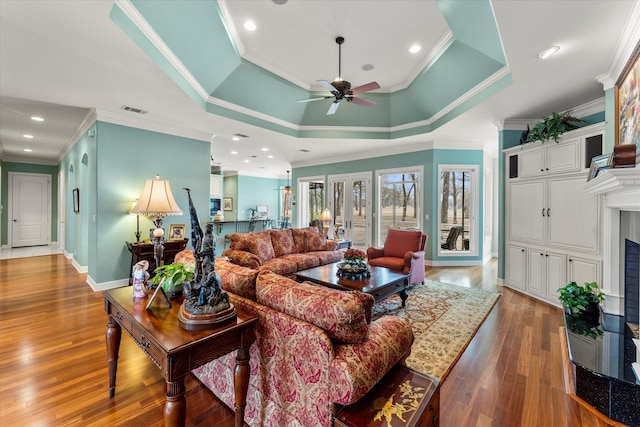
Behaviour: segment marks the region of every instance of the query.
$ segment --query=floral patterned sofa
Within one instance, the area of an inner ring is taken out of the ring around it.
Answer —
[[[396,316],[383,316],[371,322],[372,296],[357,291],[343,292],[308,283],[298,283],[291,279],[266,271],[260,272],[219,259],[216,263],[216,270],[233,306],[257,314],[256,339],[250,348],[250,377],[244,421],[251,426],[303,427],[314,426],[331,427],[336,404],[347,405],[360,399],[397,363],[402,362],[409,355],[414,335],[408,322]],[[234,351],[194,370],[194,375],[230,408],[234,408],[234,373],[236,352]]]
[[[222,256],[227,257],[235,264],[262,271],[269,271],[286,276],[291,276],[295,272],[342,260],[342,252],[337,249],[337,243],[331,240],[327,240],[325,235],[316,227],[305,227],[307,228],[276,229],[253,233],[232,233],[226,236],[230,241],[230,247],[222,252]]]

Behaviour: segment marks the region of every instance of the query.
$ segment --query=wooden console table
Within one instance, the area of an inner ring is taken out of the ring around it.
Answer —
[[[104,291],[105,307],[108,318],[106,337],[109,372],[109,396],[114,398],[118,357],[122,327],[160,370],[166,382],[166,400],[164,410],[165,426],[184,426],[186,421],[186,403],[184,377],[194,369],[238,348],[234,382],[235,400],[235,426],[242,427],[250,372],[249,361],[249,348],[255,338],[254,331],[257,317],[237,309],[237,319],[215,329],[200,331],[188,331],[179,327],[178,312],[183,299],[175,299],[171,309],[161,306],[146,310],[147,298],[134,300],[131,286]]]
[[[128,250],[132,253],[131,263],[131,267],[129,271],[129,283],[132,285],[131,270],[136,263],[142,260],[145,260],[149,262],[149,272],[152,277],[156,266],[154,254],[154,245],[151,243],[142,243],[144,242],[132,243],[126,242]],[[179,240],[168,240],[162,243],[164,247],[163,258],[164,264],[171,264],[173,261],[177,253],[184,250],[188,242],[188,239],[183,239]]]

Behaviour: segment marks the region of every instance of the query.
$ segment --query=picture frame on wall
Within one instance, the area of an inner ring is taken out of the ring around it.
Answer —
[[[75,213],[79,213],[80,209],[79,202],[79,190],[78,188],[74,188],[72,191],[73,198],[72,196],[73,202],[73,212]]]
[[[640,91],[637,90],[640,83],[640,42],[638,42],[626,65],[618,79],[615,85],[615,99],[616,109],[615,145],[635,144],[636,148],[636,164],[640,163]]]
[[[185,224],[172,224],[170,225],[169,234],[169,239],[167,240],[183,240],[185,235],[185,228],[186,228]]]
[[[223,200],[223,210],[226,211],[232,211],[233,209],[233,199],[230,197],[224,197]]]

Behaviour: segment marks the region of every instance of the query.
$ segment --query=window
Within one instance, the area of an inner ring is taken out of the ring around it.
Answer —
[[[384,244],[389,228],[404,229],[421,229],[422,205],[422,184],[423,171],[421,166],[407,168],[377,171],[378,192],[377,223],[377,245]]]
[[[324,175],[319,177],[307,177],[299,179],[297,184],[298,193],[297,208],[298,206],[297,217],[298,227],[305,227],[311,225],[316,225],[322,212],[325,207]]]
[[[478,253],[477,216],[477,166],[467,165],[440,165],[438,169],[439,183],[438,195],[439,201],[438,229],[440,242],[438,255],[474,255]]]

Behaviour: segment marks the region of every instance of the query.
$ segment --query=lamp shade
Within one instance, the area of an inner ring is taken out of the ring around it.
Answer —
[[[332,217],[330,212],[328,208],[325,208],[322,212],[320,217],[319,220],[325,222],[332,221]]]
[[[131,213],[157,217],[164,217],[170,215],[182,215],[183,213],[177,204],[173,196],[170,185],[168,180],[163,180],[157,175],[155,179],[146,180],[144,188],[135,206],[131,209]]]

